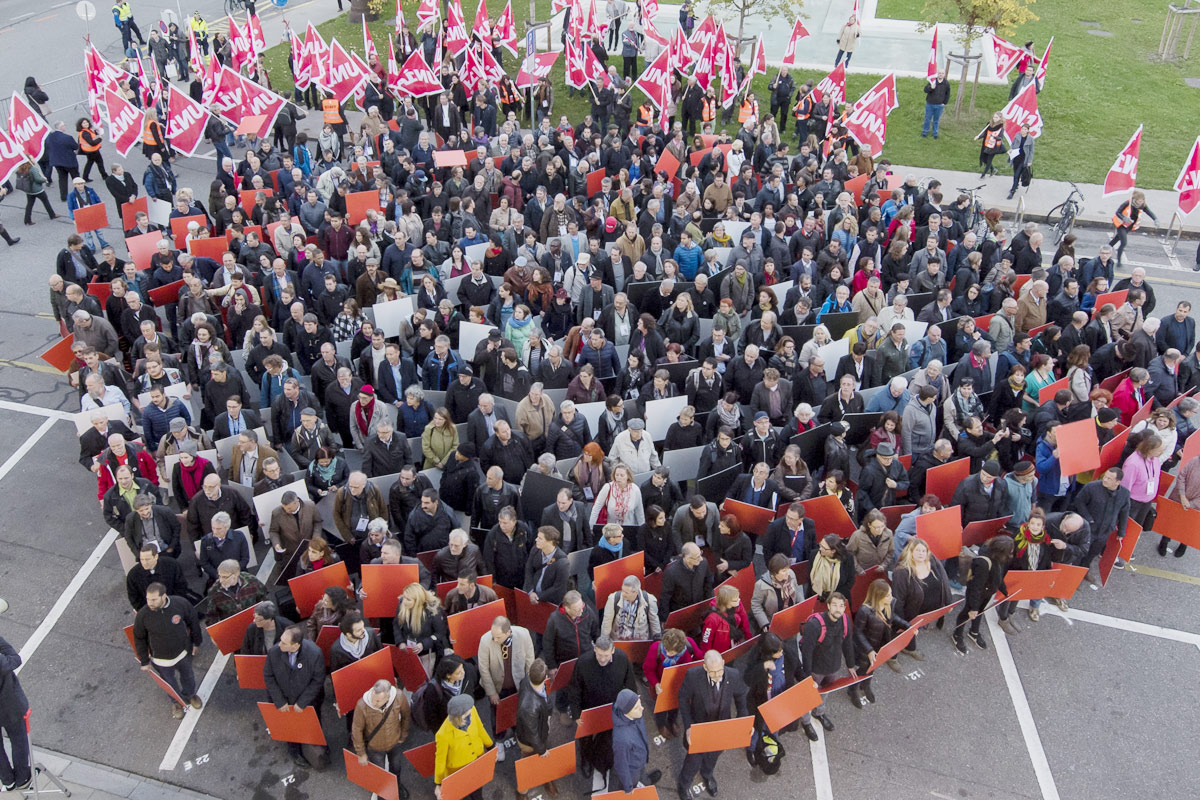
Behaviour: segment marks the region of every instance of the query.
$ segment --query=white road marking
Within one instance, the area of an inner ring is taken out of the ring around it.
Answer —
[[[832,800],[833,796],[829,765],[825,741],[826,732],[822,731],[816,743],[810,740],[810,749],[817,800]]]
[[[997,624],[994,612],[989,612],[985,617],[997,655],[1039,786],[1044,800],[1059,800],[1059,795],[1027,698],[1004,632]]]
[[[189,708],[175,734],[159,766],[159,771],[170,771],[175,769],[192,734],[203,712],[207,708],[209,700],[231,656],[218,653],[211,664],[199,686],[197,693],[205,705],[199,710]],[[269,576],[275,565],[275,554],[273,548],[269,548],[267,553],[259,567],[256,577],[264,582]]]
[[[22,666],[17,669],[17,673],[29,663],[30,658],[49,634],[83,584],[94,570],[107,550],[111,547],[119,535],[117,531],[110,528],[60,595],[49,613],[20,650]],[[47,424],[52,424],[54,420],[48,420]]]
[[[47,418],[0,467],[0,479],[3,479],[49,430],[58,420],[54,418]]]
[[[73,419],[72,413],[54,409],[49,409],[33,405],[2,400],[0,400],[0,409],[8,410],[39,415],[56,419]]]
[[[1041,611],[1043,616],[1048,614],[1090,623],[1111,628],[1194,645],[1200,646],[1200,634],[1181,631],[1077,609],[1072,609],[1066,614],[1049,604],[1043,604]]]

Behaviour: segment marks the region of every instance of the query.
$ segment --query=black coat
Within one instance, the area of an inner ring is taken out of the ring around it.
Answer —
[[[689,570],[681,557],[675,559],[666,567],[659,597],[659,619],[665,622],[671,611],[686,607],[708,599],[712,596],[713,584],[711,572],[703,562],[694,569]]]
[[[893,608],[896,615],[909,619],[921,613],[925,606],[924,585],[907,568],[897,568],[893,573],[892,579],[893,595]],[[948,579],[942,561],[938,559],[930,559],[931,569],[938,579],[940,587],[940,596],[937,602],[937,607],[943,607],[952,601]]]
[[[781,554],[793,558],[792,534],[787,525],[786,517],[781,516],[770,523],[761,541],[764,561],[768,563],[775,554]],[[806,516],[802,521],[802,527],[801,536],[803,549],[797,561],[806,561],[812,558],[817,551],[815,522]]]
[[[315,643],[307,639],[302,639],[295,666],[291,666],[288,654],[283,652],[277,643],[269,652],[264,667],[264,679],[270,701],[279,709],[287,705],[299,705],[302,709],[313,705],[319,709],[323,703],[325,678],[326,673],[324,655]]]
[[[524,592],[534,592],[541,578],[541,590],[538,594],[538,601],[552,603],[556,605],[561,603],[563,595],[568,591],[569,565],[566,554],[560,548],[556,548],[549,563],[543,567],[543,553],[536,548],[531,548],[526,561],[525,569]]]
[[[624,651],[614,650],[610,664],[600,666],[594,652],[590,648],[583,652],[575,666],[568,687],[569,708],[572,717],[578,718],[582,710],[615,703],[618,693],[623,689],[637,690],[634,669]]]
[[[679,710],[685,737],[692,724],[742,717],[749,714],[747,702],[749,690],[736,668],[726,666],[717,694],[714,698],[707,672],[701,668],[691,669],[686,673],[679,691]]]
[[[551,709],[549,698],[549,686],[545,687],[548,695],[544,697],[532,688],[528,678],[522,678],[518,690],[519,695],[516,719],[516,735],[518,742],[532,748],[540,756],[549,749],[549,721]]]
[[[564,663],[579,658],[582,654],[591,652],[593,642],[600,636],[600,621],[595,611],[589,606],[585,606],[584,611],[577,620],[572,621],[564,610],[560,609],[549,617],[543,634],[541,655],[548,668],[556,669]]]
[[[998,479],[993,482],[991,495],[987,494],[983,489],[980,475],[975,473],[959,484],[955,490],[951,504],[961,506],[963,524],[994,519],[1007,515],[1011,510],[1006,483]]]
[[[246,630],[243,637],[243,641],[238,653],[244,655],[267,655],[267,650],[265,646],[265,636],[263,630],[252,623]],[[294,623],[283,616],[275,616],[275,641],[277,642],[283,631]]]
[[[860,474],[858,497],[858,506],[861,515],[872,509],[895,505],[896,494],[908,488],[908,475],[898,459],[894,459],[886,470],[876,458],[872,458]],[[898,486],[894,489],[888,489],[885,480],[890,477]]]
[[[849,668],[856,665],[854,640],[848,610],[835,622],[828,619],[827,612],[813,615],[804,624],[801,636],[802,670],[804,676],[815,675],[828,675],[839,672],[843,667]]]
[[[16,669],[21,666],[22,659],[19,653],[4,639],[0,637],[0,720],[9,725],[20,725],[25,714],[30,707],[16,674]]]

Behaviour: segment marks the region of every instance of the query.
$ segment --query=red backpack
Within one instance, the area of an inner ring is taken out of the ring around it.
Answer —
[[[817,640],[818,643],[823,642],[826,632],[826,623],[824,614],[820,613],[812,614],[809,619],[818,619],[820,626],[820,633]],[[850,638],[848,614],[844,612],[841,618],[843,626],[843,634],[844,638]]]

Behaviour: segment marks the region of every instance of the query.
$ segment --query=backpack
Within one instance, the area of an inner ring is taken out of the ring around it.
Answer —
[[[765,775],[773,775],[779,771],[786,753],[781,740],[774,734],[763,732],[759,737],[752,754],[755,762]]]
[[[428,680],[419,687],[412,695],[410,706],[411,710],[411,720],[418,727],[427,731],[434,731],[433,721],[429,715],[429,707],[435,700],[435,693],[440,692],[440,688],[434,684],[433,680]]]
[[[826,622],[823,614],[819,613],[811,615],[810,619],[814,618],[818,620],[820,627],[820,633],[817,639],[818,644],[824,641],[826,633]],[[850,638],[848,614],[844,612],[841,619],[843,628],[843,634],[844,638]]]
[[[972,569],[975,556],[967,547],[963,547],[958,557],[959,561],[959,572],[960,576],[966,576],[962,578],[964,586],[969,585],[972,575]],[[987,562],[989,572],[992,565],[991,559],[986,556],[978,556]]]

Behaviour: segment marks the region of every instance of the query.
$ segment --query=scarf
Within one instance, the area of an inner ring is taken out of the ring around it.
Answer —
[[[607,551],[618,555],[622,552],[623,546],[623,542],[613,543],[609,541],[606,537],[601,537],[600,541],[596,545]]]
[[[796,584],[794,580],[788,580],[781,583],[772,578],[771,581],[776,591],[779,601],[779,610],[795,604]]]
[[[342,648],[356,660],[361,659],[365,653],[369,637],[364,635],[361,639],[356,641],[350,638],[345,634],[340,635],[340,641]]]
[[[192,467],[185,467],[180,464],[180,471],[182,487],[186,497],[190,499],[201,489],[204,476],[203,469],[209,463],[205,460],[198,457],[194,461]]]
[[[333,480],[336,464],[336,459],[331,459],[328,466],[321,466],[318,460],[314,459],[311,463],[316,474],[322,481],[328,484]]]
[[[810,584],[815,594],[824,595],[837,589],[840,579],[840,574],[842,565],[840,560],[832,559],[820,554],[812,559],[810,574]]]
[[[1047,532],[1044,527],[1040,534],[1032,534],[1029,530],[1027,524],[1022,524],[1014,538],[1015,546],[1015,553],[1018,557],[1023,556],[1031,544],[1040,545],[1046,543],[1047,539]]]
[[[455,683],[443,680],[441,683],[441,687],[452,697],[459,695],[462,690],[462,681]]]
[[[616,620],[617,626],[617,636],[619,640],[632,640],[634,636],[634,626],[641,599],[640,591],[637,599],[632,603],[627,603],[618,592],[616,602],[618,607]]]
[[[722,405],[718,403],[716,410],[720,424],[726,425],[735,430],[738,430],[740,426],[740,418],[741,414],[740,407],[736,406],[730,411],[726,411]]]
[[[368,436],[369,421],[373,413],[376,400],[372,399],[365,407],[360,403],[355,403],[354,408],[355,421],[359,428],[360,432],[363,436]]]
[[[619,521],[623,525],[627,513],[631,494],[632,484],[627,485],[625,489],[620,489],[615,482],[609,484],[610,488],[609,498],[613,503],[613,514],[612,521]]]
[[[577,465],[581,486],[581,488],[590,487],[594,496],[599,492],[600,484],[604,479],[603,466],[594,466],[582,458]]]
[[[515,328],[523,328],[529,325],[532,321],[532,317],[527,317],[523,319],[517,319],[513,316],[509,321],[510,325]]]

